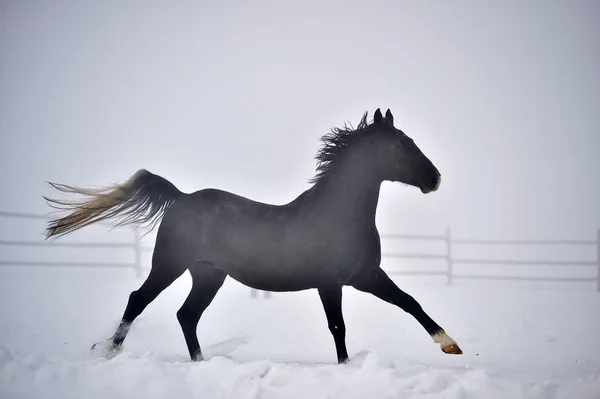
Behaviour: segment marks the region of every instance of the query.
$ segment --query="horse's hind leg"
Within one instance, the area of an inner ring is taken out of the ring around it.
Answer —
[[[198,340],[196,331],[198,323],[202,314],[210,304],[221,287],[227,275],[225,272],[207,265],[197,264],[189,268],[192,279],[192,286],[191,291],[184,303],[177,313],[177,317],[181,326],[191,359],[193,361],[203,360],[201,349]]]
[[[120,352],[122,344],[126,337],[132,323],[155,298],[185,272],[187,266],[173,260],[167,260],[162,256],[162,251],[155,250],[152,261],[152,268],[147,278],[138,290],[131,292],[127,305],[120,323],[116,331],[108,341],[97,343],[92,346],[92,350],[99,349],[102,344],[102,349],[106,351],[104,355],[110,357]]]

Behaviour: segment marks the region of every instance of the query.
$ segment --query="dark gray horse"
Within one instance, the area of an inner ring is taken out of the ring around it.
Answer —
[[[418,187],[425,194],[438,190],[441,180],[440,173],[409,137],[395,127],[389,109],[384,116],[378,108],[370,124],[365,113],[357,128],[336,128],[322,138],[324,144],[317,155],[317,174],[311,182],[313,186],[288,204],[276,205],[261,203],[218,189],[205,189],[189,194],[182,193],[168,180],[142,169],[123,184],[100,190],[92,190],[51,183],[54,188],[67,193],[85,195],[86,199],[79,201],[65,201],[45,198],[53,206],[71,212],[64,217],[50,222],[46,232],[47,237],[63,235],[100,220],[112,218],[119,220],[117,225],[130,224],[154,226],[162,219],[157,234],[150,273],[140,288],[131,293],[121,323],[113,336],[100,346],[114,354],[119,352],[131,324],[156,297],[186,271],[190,271],[193,282],[191,292],[177,314],[192,361],[203,359],[196,333],[197,325],[202,314],[212,301],[228,275],[243,284],[256,289],[277,292],[296,291],[316,288],[321,299],[340,363],[348,361],[342,306],[342,285],[351,286],[395,305],[414,316],[445,353],[461,354],[460,347],[425,312],[415,299],[397,287],[380,267],[381,256],[380,239],[375,223],[380,187],[383,181],[395,181]]]

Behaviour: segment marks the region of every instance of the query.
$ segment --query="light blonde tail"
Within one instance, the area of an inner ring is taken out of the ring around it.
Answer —
[[[49,205],[54,208],[70,212],[69,214],[61,218],[50,221],[45,232],[46,238],[62,236],[96,222],[113,218],[118,219],[116,226],[129,224],[146,225],[152,229],[162,217],[164,213],[183,193],[167,180],[142,168],[124,183],[100,189],[88,189],[53,183],[48,183],[54,188],[64,193],[82,195],[87,198],[76,200],[61,200],[44,197]]]

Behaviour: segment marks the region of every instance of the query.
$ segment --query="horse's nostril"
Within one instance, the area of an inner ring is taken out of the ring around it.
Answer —
[[[438,176],[433,177],[431,181],[433,189],[433,191],[435,191],[439,188],[441,181],[441,177],[440,175],[436,175]]]

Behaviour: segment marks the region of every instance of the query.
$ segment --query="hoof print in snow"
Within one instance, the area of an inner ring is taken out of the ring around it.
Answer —
[[[109,340],[93,344],[90,350],[94,355],[106,358],[107,359],[111,359],[119,354],[122,350],[122,346],[116,346]]]
[[[461,350],[457,344],[449,344],[451,345],[442,346],[441,348],[444,353],[449,354],[463,354],[462,350]]]

